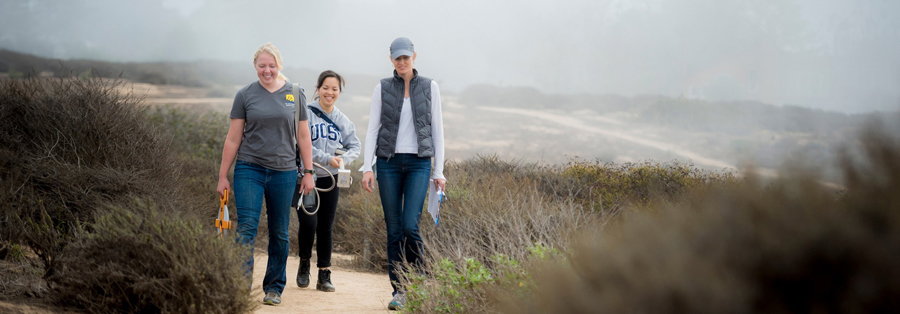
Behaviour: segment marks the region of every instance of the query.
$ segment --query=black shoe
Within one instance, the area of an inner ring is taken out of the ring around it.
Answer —
[[[310,273],[310,259],[301,259],[301,260],[296,280],[299,288],[305,288],[309,286],[310,280],[309,281]]]
[[[327,269],[320,269],[318,272],[318,277],[316,289],[327,292],[334,292],[335,288],[330,279],[331,271]]]

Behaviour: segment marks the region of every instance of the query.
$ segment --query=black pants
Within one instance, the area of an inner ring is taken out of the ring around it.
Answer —
[[[333,229],[340,188],[336,187],[331,192],[319,192],[319,208],[317,213],[311,216],[298,209],[299,231],[298,229],[299,255],[301,259],[310,259],[312,254],[312,248],[315,238],[318,237],[316,242],[317,262],[316,267],[321,268],[330,267],[333,244]],[[327,177],[321,177],[316,180],[316,186],[319,188],[327,188],[332,185],[332,181]]]

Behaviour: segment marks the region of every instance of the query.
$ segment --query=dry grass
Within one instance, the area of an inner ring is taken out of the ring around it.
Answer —
[[[21,254],[5,254],[0,286],[6,296],[30,296],[49,301],[49,290],[66,297],[59,299],[64,304],[98,312],[246,312],[252,307],[246,292],[234,284],[211,286],[237,280],[232,270],[221,265],[242,265],[241,249],[231,241],[212,240],[212,219],[218,204],[214,196],[215,161],[185,155],[185,151],[196,151],[204,132],[197,131],[198,136],[179,140],[178,135],[192,134],[184,130],[165,130],[169,126],[190,124],[197,119],[169,114],[171,121],[157,121],[134,95],[120,92],[122,82],[91,78],[32,78],[0,81],[0,251],[15,251]],[[134,204],[152,204],[152,210]],[[209,263],[213,256],[219,263]],[[157,288],[157,294],[147,292]]]
[[[57,273],[50,278],[56,288],[53,295],[58,304],[80,308],[92,313],[248,313],[255,309],[254,295],[249,294],[250,281],[243,272],[241,261],[246,259],[247,251],[235,245],[233,236],[223,240],[206,230],[200,221],[160,212],[153,206],[137,202],[123,207],[112,208],[100,215],[92,226],[93,231],[66,248]]]
[[[0,201],[4,216],[0,223],[3,238],[30,247],[41,259],[48,274],[55,269],[55,259],[82,223],[92,221],[95,210],[105,203],[140,196],[149,196],[173,200],[176,191],[163,187],[176,180],[178,167],[161,132],[156,126],[144,122],[144,113],[133,105],[135,101],[130,95],[119,94],[112,85],[98,79],[78,80],[59,79],[3,80],[0,84],[0,164],[4,170],[0,184]]]
[[[779,180],[763,183],[751,176],[738,181],[729,173],[704,172],[680,163],[615,164],[577,161],[556,167],[499,160],[495,155],[448,163],[445,172],[452,185],[438,227],[425,212],[421,224],[426,247],[426,270],[404,274],[411,313],[518,312],[897,312],[900,280],[893,266],[900,262],[900,162],[900,145],[886,135],[872,132],[860,139],[867,152],[843,163],[846,191],[840,194],[822,187],[817,176],[803,171],[784,172]],[[253,310],[239,268],[245,250],[213,237],[209,226],[217,204],[214,188],[222,139],[227,129],[227,116],[196,114],[170,108],[151,110],[138,106],[139,99],[120,93],[117,83],[95,79],[0,80],[0,293],[46,299],[53,290],[60,304],[93,312],[244,312]],[[335,229],[336,250],[357,255],[357,266],[386,270],[385,226],[378,196],[360,191],[358,172],[355,187],[342,191]],[[263,216],[257,246],[265,248],[265,220]]]
[[[845,157],[846,191],[841,192],[822,186],[820,177],[801,164],[786,167],[778,179],[763,182],[749,173],[740,181],[731,174],[700,171],[689,165],[670,163],[610,164],[575,162],[556,168],[502,161],[494,157],[480,157],[448,165],[446,172],[452,185],[449,202],[443,207],[440,226],[434,227],[429,214],[423,214],[422,226],[427,260],[425,272],[410,271],[404,274],[411,313],[525,312],[538,313],[599,312],[894,312],[900,285],[892,266],[900,261],[900,241],[900,200],[895,192],[900,188],[900,145],[886,135],[871,132],[859,140],[868,148],[862,159]],[[384,270],[384,221],[376,195],[365,193],[350,194],[339,217],[337,238],[345,238],[345,248],[360,256],[360,263]]]
[[[613,228],[587,234],[567,252],[567,259],[532,268],[536,285],[527,293],[498,292],[504,311],[511,313],[628,313],[639,312],[662,313],[846,313],[897,312],[900,308],[900,277],[895,267],[900,261],[900,178],[900,145],[886,135],[871,132],[860,139],[866,146],[865,163],[844,163],[847,191],[838,193],[823,187],[814,173],[787,170],[775,183],[763,184],[751,176],[743,184],[700,192],[652,212],[632,212]]]
[[[450,162],[444,171],[452,185],[448,192],[449,201],[443,206],[439,225],[435,226],[430,215],[424,212],[420,224],[426,248],[426,276],[405,274],[410,294],[410,311],[415,312],[483,312],[492,309],[485,290],[492,286],[524,287],[530,280],[523,266],[538,260],[558,255],[569,247],[573,234],[581,230],[600,227],[630,203],[646,203],[645,199],[654,195],[667,199],[676,198],[689,188],[721,184],[734,181],[730,174],[702,172],[678,163],[610,164],[579,162],[553,167],[500,160],[497,156],[481,156],[459,162]],[[356,191],[346,194],[336,225],[336,239],[342,239],[342,249],[357,255],[357,264],[381,270],[386,269],[385,228],[380,203],[375,194]],[[608,198],[603,206],[599,205],[605,194]]]

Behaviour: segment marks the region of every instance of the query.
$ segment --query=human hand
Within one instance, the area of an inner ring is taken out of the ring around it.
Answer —
[[[364,189],[368,192],[373,192],[374,186],[374,174],[372,171],[368,171],[363,174],[362,184]]]
[[[442,191],[446,192],[446,180],[444,179],[434,179],[434,184],[437,191]]]
[[[315,188],[315,183],[313,179],[313,175],[311,174],[304,174],[304,175],[301,180],[301,187],[299,193],[304,195],[307,194]]]
[[[330,165],[335,168],[340,168],[340,163],[342,160],[343,159],[339,156],[335,156],[334,158],[333,156],[330,162]]]
[[[230,184],[227,178],[220,178],[217,185],[217,192],[220,196],[224,196],[224,194],[225,190],[229,189],[230,185]]]

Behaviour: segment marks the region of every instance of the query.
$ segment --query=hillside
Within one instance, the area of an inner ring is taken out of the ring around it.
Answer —
[[[833,152],[841,148],[857,149],[854,139],[865,124],[878,121],[895,131],[900,131],[900,112],[857,114],[849,114],[789,106],[777,106],[755,102],[715,102],[658,96],[623,97],[614,95],[547,95],[531,88],[503,88],[492,86],[472,86],[451,100],[447,107],[450,112],[471,112],[464,119],[479,127],[454,128],[468,133],[465,138],[478,140],[463,142],[476,148],[479,142],[494,144],[498,154],[509,157],[526,156],[530,159],[543,159],[558,163],[562,154],[589,159],[599,158],[605,161],[630,162],[648,159],[693,161],[699,167],[713,169],[751,164],[764,168],[778,168],[785,160],[804,156],[810,166],[828,168],[832,180],[837,174],[829,169],[836,163]],[[478,149],[490,149],[486,144]]]
[[[730,166],[730,161],[691,146],[699,131],[649,123],[627,111],[602,112],[595,107],[577,110],[473,105],[460,94],[448,94],[444,100],[450,159],[447,163],[448,195],[437,224],[422,215],[427,269],[401,273],[410,313],[579,313],[601,308],[606,312],[809,312],[812,308],[848,312],[898,312],[895,300],[900,284],[894,277],[900,231],[898,200],[900,146],[893,132],[866,126],[868,133],[842,142],[865,148],[841,155],[858,158],[866,164],[842,163],[841,191],[823,186],[816,173],[786,169],[770,180],[728,171],[707,171],[679,162],[608,163],[604,162],[531,163],[518,161],[532,156],[458,158],[452,154],[469,154],[484,146],[508,153],[551,148],[561,151],[608,149],[612,157],[669,154],[672,159],[689,159],[704,167]],[[168,106],[143,106],[155,100],[199,102],[206,88],[136,83],[94,78],[0,80],[0,200],[0,311],[31,311],[29,304],[98,313],[216,312],[248,313],[259,307],[258,288],[249,292],[241,266],[250,252],[230,238],[220,239],[212,226],[216,203],[213,183],[228,117],[218,112],[197,113]],[[386,231],[377,193],[365,193],[358,184],[343,192],[335,228],[335,251],[352,255],[351,266],[378,271],[366,289],[349,289],[357,304],[324,304],[329,310],[382,312],[388,293],[384,276]],[[367,97],[348,94],[341,104],[358,123],[363,123]],[[289,296],[316,293],[288,287]],[[801,128],[796,138],[821,136]],[[736,137],[724,132],[708,138]],[[363,282],[341,274],[340,280]]]
[[[85,77],[92,74],[107,78],[120,77],[129,81],[159,85],[173,85],[205,88],[214,95],[231,97],[238,88],[255,79],[251,64],[252,55],[248,55],[247,63],[211,60],[202,60],[194,62],[138,62],[120,63],[81,59],[63,60],[47,58],[0,49],[0,77],[25,77],[33,75],[57,76],[61,73]],[[295,68],[287,64],[282,73],[308,89],[314,84],[319,71],[305,68]],[[356,82],[367,82],[366,86],[374,86],[376,78],[357,75],[348,75],[348,80]],[[366,92],[371,92],[371,88],[365,88]]]
[[[842,147],[855,145],[852,140],[866,123],[879,120],[900,134],[900,112],[849,114],[790,106],[777,106],[756,102],[718,102],[650,95],[630,97],[614,95],[575,95],[545,94],[535,88],[476,85],[460,91],[442,90],[447,137],[447,153],[450,158],[465,158],[483,154],[496,154],[501,157],[553,163],[565,162],[573,158],[620,162],[635,162],[651,159],[661,161],[676,160],[691,162],[705,169],[736,168],[751,164],[764,169],[776,169],[787,159],[804,156],[810,166],[825,168],[828,179],[836,181],[838,174],[832,168],[836,161],[833,152]],[[96,74],[107,77],[121,76],[133,82],[133,91],[148,103],[228,112],[235,91],[255,78],[241,63],[212,61],[189,63],[160,62],[154,63],[115,63],[86,60],[59,61],[0,49],[0,71],[11,77],[33,74],[58,75],[62,68],[84,75],[93,68]],[[355,122],[361,138],[368,119],[371,89],[378,81],[373,77],[345,72],[348,83],[338,106]],[[307,96],[312,97],[316,70],[288,68],[283,72],[307,88]]]

